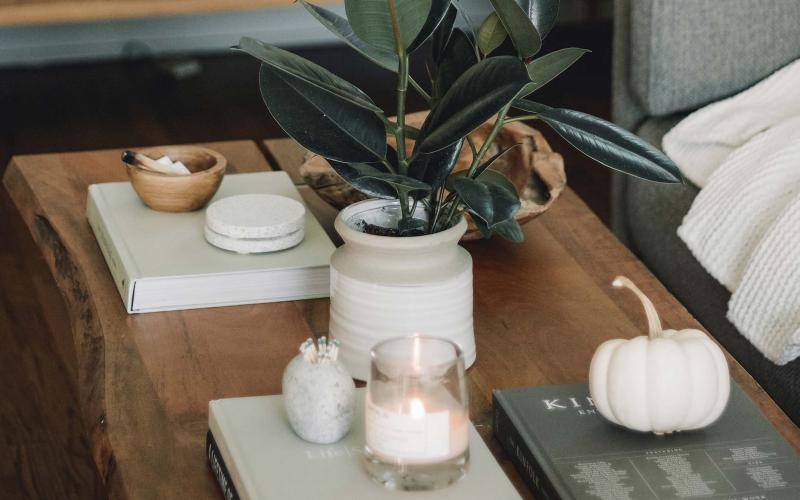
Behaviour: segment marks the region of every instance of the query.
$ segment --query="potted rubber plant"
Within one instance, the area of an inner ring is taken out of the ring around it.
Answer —
[[[288,51],[245,37],[236,47],[261,61],[259,80],[262,97],[270,113],[287,134],[311,152],[324,157],[345,181],[372,198],[342,209],[334,225],[346,243],[331,258],[331,335],[341,342],[341,358],[356,378],[366,379],[370,347],[385,338],[416,333],[450,338],[461,346],[468,366],[476,359],[472,319],[472,263],[469,254],[457,244],[467,227],[463,215],[468,214],[485,237],[493,233],[520,242],[524,233],[514,217],[521,203],[513,183],[491,166],[504,151],[488,156],[492,140],[507,122],[533,119],[546,123],[574,147],[600,163],[624,173],[657,182],[682,182],[678,169],[663,153],[613,124],[577,111],[547,107],[530,97],[589,51],[568,47],[539,56],[542,42],[557,20],[558,0],[491,0],[493,10],[476,29],[456,0],[345,0],[346,18],[308,2],[299,0],[312,16],[367,60],[397,74],[396,105],[391,118],[361,90],[322,67]],[[407,93],[416,92],[429,103],[430,111],[420,128],[405,123]],[[409,70],[411,57],[427,57],[429,82],[423,85]],[[493,125],[486,140],[478,146],[468,134],[493,118]],[[452,173],[461,148],[469,148],[473,157],[467,169]],[[498,50],[510,38],[515,54]],[[512,117],[512,109],[523,113]]]

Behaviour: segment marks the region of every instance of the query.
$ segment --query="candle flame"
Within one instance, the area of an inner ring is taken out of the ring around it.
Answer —
[[[425,417],[426,411],[423,402],[418,398],[412,398],[410,401],[410,414],[412,418],[417,419],[421,419]]]

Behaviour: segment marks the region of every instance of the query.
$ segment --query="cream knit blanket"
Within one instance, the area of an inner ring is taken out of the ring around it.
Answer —
[[[706,270],[732,292],[727,317],[762,353],[775,363],[784,364],[800,355],[800,59],[778,71],[757,85],[733,97],[710,105],[688,116],[663,138],[664,151],[678,164],[684,176],[702,188],[678,230],[678,234]]]

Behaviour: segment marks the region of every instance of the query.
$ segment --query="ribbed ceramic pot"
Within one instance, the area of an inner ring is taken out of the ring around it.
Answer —
[[[476,355],[473,326],[472,258],[458,243],[468,226],[465,220],[442,232],[416,237],[391,237],[368,234],[357,229],[360,221],[384,227],[396,227],[401,214],[397,200],[366,200],[352,205],[342,210],[335,221],[335,228],[345,243],[334,252],[331,261],[331,282],[330,335],[341,342],[339,358],[356,379],[367,380],[370,366],[369,352],[376,343],[389,338],[416,334],[446,338],[458,344],[462,350],[467,368],[474,362]],[[424,216],[424,210],[418,209],[417,216]]]

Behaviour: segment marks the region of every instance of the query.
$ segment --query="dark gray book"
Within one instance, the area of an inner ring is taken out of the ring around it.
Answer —
[[[494,433],[538,498],[633,500],[692,498],[752,500],[800,499],[800,460],[794,450],[779,434],[736,383],[732,383],[730,400],[726,411],[716,423],[705,429],[662,436],[628,430],[607,421],[595,410],[586,384],[535,387],[494,391]]]

